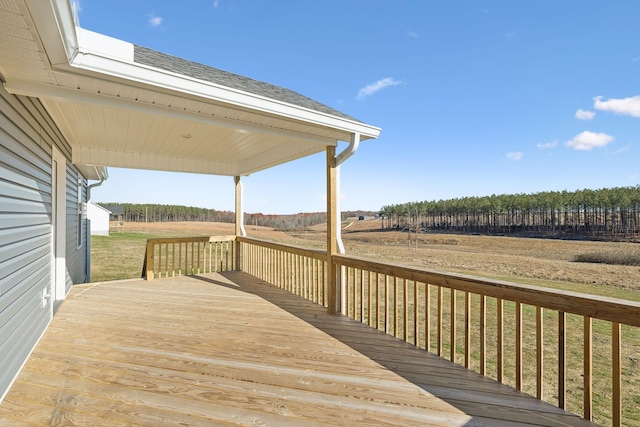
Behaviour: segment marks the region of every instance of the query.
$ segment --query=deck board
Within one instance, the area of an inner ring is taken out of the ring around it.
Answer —
[[[0,407],[0,425],[156,426],[265,425],[281,426],[348,425],[402,426],[413,425],[469,426],[480,425],[506,425],[582,426],[593,425],[577,417],[345,317],[326,314],[326,309],[239,272],[154,280],[130,280],[75,286]]]

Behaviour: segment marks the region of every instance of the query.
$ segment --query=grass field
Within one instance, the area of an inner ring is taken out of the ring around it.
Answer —
[[[394,231],[379,231],[379,221],[353,221],[342,231],[347,254],[393,263],[418,266],[435,270],[453,272],[631,300],[640,301],[640,267],[632,265],[618,265],[575,262],[582,254],[603,254],[612,259],[627,259],[637,257],[640,252],[640,245],[629,243],[551,240],[475,235],[427,234],[417,235]],[[93,236],[92,241],[92,281],[140,277],[147,238],[158,237],[203,236],[233,234],[233,225],[212,223],[126,223],[124,233],[114,233],[108,237]],[[635,329],[625,328],[623,332],[624,354],[625,425],[640,425],[640,334]],[[580,354],[569,358],[568,409],[577,412],[581,410],[581,340],[582,321],[580,317],[568,315],[566,328],[573,333],[569,336],[568,353]],[[322,225],[306,231],[287,233],[260,227],[247,226],[247,236],[312,248],[324,248],[326,236]],[[608,378],[610,371],[610,326],[604,322],[594,322],[594,376]],[[546,345],[545,362],[549,383],[553,385],[556,372],[556,344],[557,316],[551,313],[545,315]],[[594,404],[601,409],[594,420],[605,425],[610,421],[604,416],[610,397],[606,382],[596,384],[603,392],[594,394]],[[525,376],[530,376],[535,363],[535,336],[525,336]],[[525,324],[535,323],[535,308],[526,306],[524,312]],[[547,400],[553,402],[556,397],[552,387],[547,387],[545,394]],[[496,368],[490,352],[488,358],[489,373]],[[528,380],[523,387],[526,392],[536,394]],[[505,316],[509,316],[513,308],[505,304]],[[512,363],[505,360],[505,370],[512,370]],[[505,352],[512,351],[510,343],[505,342]],[[462,347],[463,343],[458,341],[455,346]],[[489,318],[492,309],[489,305]]]

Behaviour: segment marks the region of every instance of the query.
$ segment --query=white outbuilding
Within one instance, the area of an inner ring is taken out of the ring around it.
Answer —
[[[108,236],[110,233],[110,224],[109,222],[111,211],[99,205],[89,201],[87,204],[87,217],[90,222],[90,234],[95,235]]]

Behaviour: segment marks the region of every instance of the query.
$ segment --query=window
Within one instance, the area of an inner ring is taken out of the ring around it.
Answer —
[[[77,248],[81,248],[83,241],[83,232],[82,234],[83,229],[82,224],[83,226],[82,216],[83,204],[82,199],[83,201],[83,183],[82,178],[78,178],[77,183],[77,226],[76,230],[77,234]]]

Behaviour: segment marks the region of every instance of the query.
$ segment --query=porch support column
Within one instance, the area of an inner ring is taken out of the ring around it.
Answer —
[[[328,146],[326,149],[326,167],[327,189],[327,242],[326,246],[327,252],[327,268],[328,272],[327,285],[328,313],[335,314],[338,309],[338,289],[337,270],[332,258],[337,252],[337,238],[336,227],[339,221],[337,209],[337,173],[336,158],[335,154],[336,150],[336,146]]]
[[[246,233],[244,226],[243,201],[243,197],[242,184],[240,176],[234,176],[235,188],[235,235],[236,237],[240,236],[245,237]],[[236,241],[235,244],[235,270],[241,271],[240,242]]]

